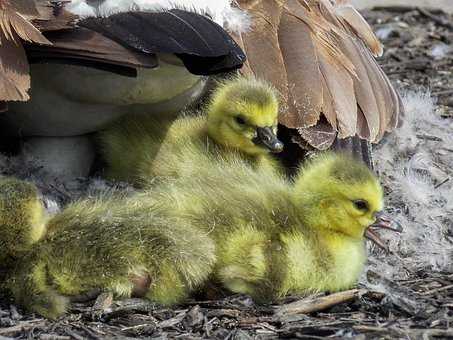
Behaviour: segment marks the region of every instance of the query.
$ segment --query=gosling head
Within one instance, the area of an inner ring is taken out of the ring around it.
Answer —
[[[385,244],[378,236],[369,227],[380,227],[400,231],[400,225],[392,226],[389,220],[383,216],[382,212],[384,205],[383,190],[376,176],[362,163],[348,156],[330,153],[321,156],[310,162],[302,171],[301,175],[296,179],[294,189],[297,203],[306,206],[305,210],[307,222],[310,226],[322,229],[326,232],[332,232],[360,240],[365,236],[384,248]]]
[[[251,155],[260,155],[272,152],[277,153],[282,151],[284,145],[277,137],[278,113],[279,107],[276,90],[265,82],[250,78],[237,78],[220,84],[216,90],[208,107],[208,135],[218,143],[224,146],[234,148]]]

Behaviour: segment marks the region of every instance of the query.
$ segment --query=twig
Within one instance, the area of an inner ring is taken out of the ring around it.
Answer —
[[[101,318],[103,322],[107,322],[112,319],[120,317],[134,313],[148,313],[154,311],[156,308],[154,304],[145,301],[143,302],[139,302],[135,304],[131,305],[121,306],[114,309],[110,311],[105,311]]]
[[[260,323],[265,322],[271,322],[273,321],[272,317],[249,317],[247,318],[241,318],[239,321],[239,325],[242,327],[246,327]]]
[[[423,8],[420,7],[416,7],[416,10],[421,14],[425,16],[433,21],[439,25],[453,30],[453,24],[439,17],[434,15],[427,10]]]
[[[71,337],[69,336],[62,336],[51,334],[40,334],[39,337],[40,340],[71,340]]]
[[[416,137],[420,139],[423,139],[431,141],[441,142],[444,140],[441,138],[436,136],[425,134],[417,134]]]
[[[420,295],[425,296],[431,295],[436,293],[448,290],[453,289],[453,284],[434,289],[421,293]]]
[[[12,335],[22,331],[37,327],[42,325],[46,323],[44,320],[33,320],[29,321],[21,322],[18,325],[6,328],[0,329],[0,335]]]
[[[378,332],[376,333],[386,332],[386,333],[390,330],[386,327],[367,326],[365,325],[356,325],[358,326],[353,326],[354,330],[364,332]]]
[[[407,12],[411,11],[416,10],[416,7],[412,6],[409,6],[400,5],[396,6],[374,6],[371,10],[380,11],[399,12]]]
[[[65,333],[69,335],[71,337],[77,340],[84,340],[86,339],[82,336],[69,329],[65,329]]]
[[[155,325],[150,323],[145,323],[147,324],[141,324],[128,327],[125,327],[120,330],[123,331],[138,330],[151,327],[153,327],[155,328]]]
[[[165,328],[169,328],[173,327],[179,323],[183,320],[187,313],[184,311],[174,317],[163,321],[158,324],[158,327],[163,329]]]
[[[367,290],[361,289],[356,289],[337,293],[326,296],[316,297],[310,297],[288,304],[282,306],[277,308],[275,314],[278,317],[280,317],[297,314],[305,314],[324,310],[339,304],[353,300],[359,297],[368,292]]]
[[[110,292],[106,292],[101,294],[97,297],[97,298],[92,308],[93,311],[104,311],[111,307],[111,306],[113,302],[113,294]]]
[[[377,11],[398,12],[404,13],[408,12],[417,11],[419,7],[407,5],[392,5],[388,6],[375,6],[371,9]],[[425,9],[428,9],[430,13],[437,14],[445,14],[445,11],[439,8],[435,8],[425,7]]]
[[[448,95],[453,94],[453,89],[447,89],[449,90],[444,90],[440,91],[432,92],[432,96],[437,96]]]
[[[450,181],[450,177],[447,178],[435,186],[434,188],[437,189],[439,188]]]
[[[384,68],[401,67],[409,68],[410,69],[421,70],[426,69],[427,65],[428,63],[429,65],[429,60],[427,59],[415,59],[413,60],[405,60],[400,62],[396,62],[380,65]]]

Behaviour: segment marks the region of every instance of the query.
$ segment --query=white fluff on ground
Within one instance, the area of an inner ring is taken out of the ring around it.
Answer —
[[[403,224],[404,232],[400,235],[385,232],[393,254],[386,255],[379,251],[374,251],[370,259],[369,269],[390,280],[401,279],[420,270],[453,272],[453,119],[443,119],[437,110],[433,99],[428,92],[405,92],[403,99],[406,109],[406,113],[401,127],[387,137],[385,141],[375,148],[374,156],[376,164],[376,169],[387,192],[387,206],[391,215]],[[379,287],[391,295],[391,289],[381,283]],[[376,288],[363,278],[364,284]]]

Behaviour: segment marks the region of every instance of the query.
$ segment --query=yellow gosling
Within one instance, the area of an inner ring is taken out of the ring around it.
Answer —
[[[183,301],[191,293],[212,278],[233,292],[249,294],[259,302],[271,301],[290,293],[297,294],[348,289],[356,284],[366,259],[364,236],[371,225],[376,225],[376,217],[383,207],[382,189],[374,174],[364,165],[346,156],[327,154],[307,163],[292,185],[272,169],[264,167],[256,169],[240,157],[219,161],[219,156],[207,155],[199,158],[201,167],[198,176],[182,178],[160,184],[131,198],[114,198],[76,203],[49,221],[47,236],[16,267],[15,272],[10,275],[7,285],[17,301],[29,309],[49,317],[54,317],[63,311],[62,294],[79,294],[95,288],[110,290],[120,296],[130,296],[137,290],[143,291],[145,297],[161,304],[175,304]]]
[[[153,181],[155,177],[180,177],[183,167],[186,174],[187,168],[191,168],[193,173],[198,172],[198,164],[192,160],[202,152],[221,153],[226,154],[236,152],[252,163],[278,168],[278,164],[269,153],[283,151],[283,145],[277,138],[278,113],[279,107],[276,91],[266,83],[255,79],[243,78],[236,78],[220,83],[213,93],[211,100],[201,112],[185,112],[183,116],[173,121],[162,121],[151,115],[128,115],[100,134],[101,149],[107,164],[107,176],[116,180],[130,182],[140,186]]]

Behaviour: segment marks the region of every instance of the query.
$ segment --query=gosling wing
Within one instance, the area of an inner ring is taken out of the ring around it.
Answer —
[[[373,57],[382,55],[382,46],[362,16],[345,0],[288,0],[284,1],[270,0],[257,0],[253,1],[241,0],[238,5],[248,11],[252,18],[252,27],[250,31],[242,34],[239,38],[249,59],[249,71],[259,77],[271,81],[281,93],[284,104],[279,123],[296,130],[301,137],[312,146],[318,149],[328,149],[333,143],[336,135],[341,138],[358,136],[372,142],[378,142],[387,131],[391,131],[396,125],[403,110],[399,96]],[[263,65],[251,62],[255,59],[261,61]]]

